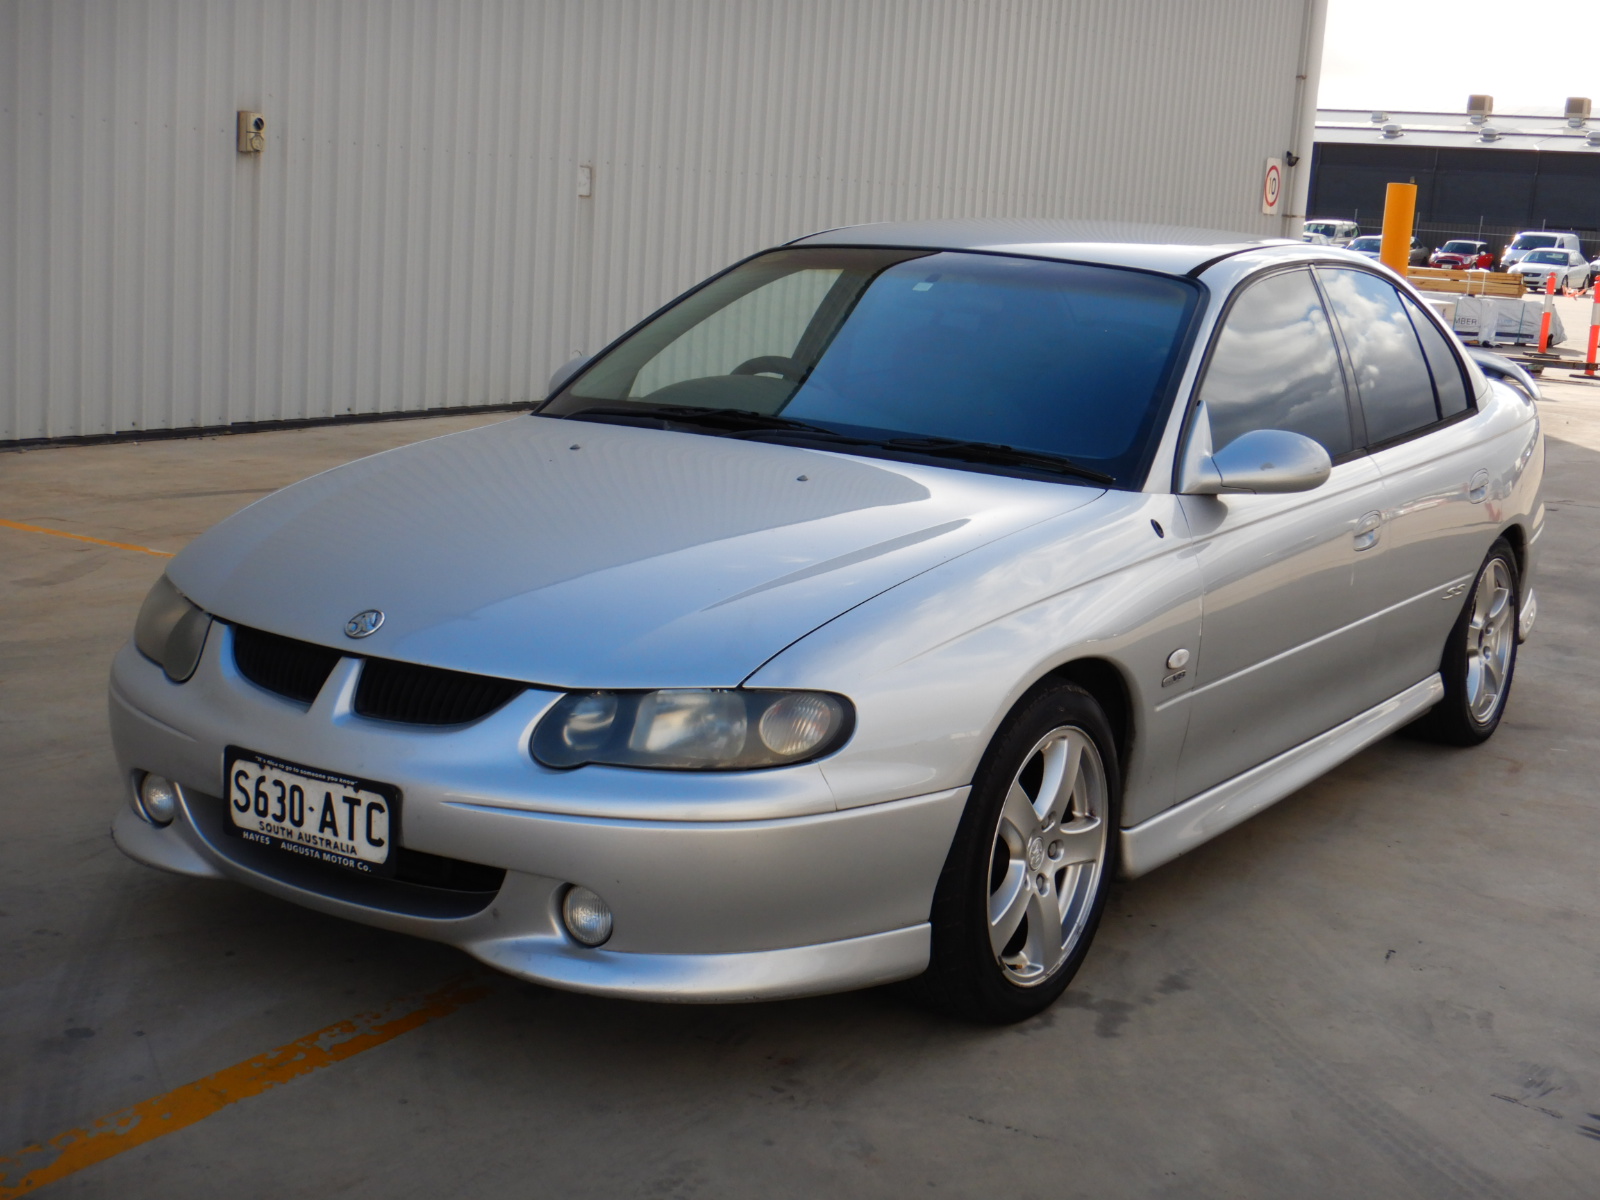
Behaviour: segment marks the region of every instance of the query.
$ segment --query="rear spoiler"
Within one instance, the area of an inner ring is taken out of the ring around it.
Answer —
[[[1533,376],[1520,365],[1508,358],[1482,349],[1467,347],[1467,353],[1485,374],[1506,384],[1522,394],[1530,401],[1537,401],[1540,397],[1538,385]]]

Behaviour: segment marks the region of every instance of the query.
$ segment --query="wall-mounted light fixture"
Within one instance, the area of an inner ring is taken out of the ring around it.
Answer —
[[[265,145],[265,133],[266,123],[263,115],[258,112],[240,110],[237,114],[237,149],[240,154],[258,154],[263,152]]]

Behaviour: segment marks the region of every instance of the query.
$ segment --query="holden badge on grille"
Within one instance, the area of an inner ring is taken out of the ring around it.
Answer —
[[[384,614],[381,610],[369,609],[356,614],[346,623],[344,631],[350,638],[363,638],[371,635],[380,628],[384,620]]]

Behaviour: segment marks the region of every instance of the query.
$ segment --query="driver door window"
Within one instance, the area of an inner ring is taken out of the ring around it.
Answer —
[[[1245,431],[1279,429],[1303,434],[1321,443],[1335,461],[1353,451],[1355,442],[1338,349],[1327,316],[1309,270],[1299,269],[1272,275],[1250,286],[1232,305],[1213,349],[1201,393],[1210,417],[1213,448],[1221,450]]]

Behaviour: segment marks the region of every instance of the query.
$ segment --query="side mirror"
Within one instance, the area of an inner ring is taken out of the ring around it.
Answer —
[[[550,377],[547,395],[553,395],[566,385],[590,360],[590,356],[580,354],[557,369]]]
[[[1317,488],[1328,479],[1333,464],[1324,447],[1309,437],[1283,430],[1254,430],[1241,435],[1221,450],[1209,456],[1197,456],[1185,471],[1183,492],[1187,494],[1288,493],[1308,491]]]

